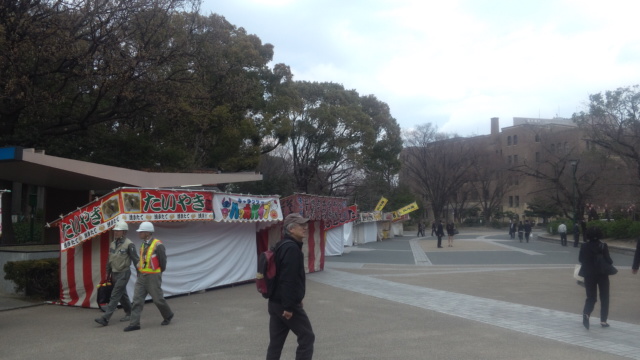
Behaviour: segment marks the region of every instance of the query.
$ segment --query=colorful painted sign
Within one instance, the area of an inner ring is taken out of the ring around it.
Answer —
[[[229,194],[215,194],[209,191],[172,190],[154,189],[122,188],[92,202],[87,205],[63,217],[58,224],[60,230],[61,250],[66,250],[109,230],[121,219],[128,222],[140,222],[144,221],[159,222],[198,221],[275,221],[282,220],[282,213],[279,206],[277,197],[254,197]]]
[[[329,197],[325,197],[301,194],[295,194],[280,200],[282,201],[283,215],[285,216],[291,213],[299,213],[312,220],[323,221],[325,230],[327,230],[344,225],[346,223],[357,220],[357,205],[347,206],[345,198]]]
[[[229,194],[215,194],[213,200],[213,206],[215,221],[280,221],[284,218],[278,197],[273,197],[244,196]]]
[[[374,211],[378,211],[378,212],[382,211],[382,210],[389,200],[384,197],[381,197],[381,198],[377,204],[374,210]]]

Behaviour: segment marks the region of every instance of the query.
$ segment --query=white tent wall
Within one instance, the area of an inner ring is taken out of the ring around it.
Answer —
[[[358,224],[354,226],[354,244],[360,244],[372,242],[376,242],[378,239],[378,227],[376,222],[364,222]]]
[[[221,286],[253,280],[255,276],[257,263],[256,223],[224,223],[193,221],[195,222],[156,222],[153,236],[163,242],[168,257],[166,270],[163,274],[162,288],[165,296],[184,294]],[[73,249],[61,253],[61,302],[65,304],[88,307],[97,307],[95,286],[105,275],[101,260],[108,254],[103,240],[98,236]],[[135,231],[138,225],[130,224],[131,229],[126,236],[133,241],[138,252],[142,242]],[[136,273],[132,271],[132,277],[127,287],[128,296],[133,297]]]
[[[404,232],[403,223],[404,222],[394,222],[396,223],[392,223],[391,226],[390,236],[402,236],[404,235],[403,230]]]
[[[343,225],[343,245],[346,246],[353,246],[354,242],[354,222],[350,222]]]
[[[343,254],[344,250],[344,229],[343,225],[338,227],[327,230],[326,235],[325,256],[338,256]]]
[[[160,239],[166,248],[167,256],[167,268],[163,275],[163,282],[162,286],[165,296],[178,295],[251,280],[255,279],[257,264],[256,229],[256,223],[229,223],[199,222],[161,223],[154,224],[156,230],[154,237]],[[129,232],[129,237],[135,244],[138,251],[141,244],[141,239],[132,239],[138,235],[134,232]],[[132,295],[136,276],[134,271],[127,289]]]

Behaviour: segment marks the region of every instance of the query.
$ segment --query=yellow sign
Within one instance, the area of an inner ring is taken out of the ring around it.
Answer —
[[[410,204],[397,210],[398,215],[404,215],[416,210],[418,210],[418,206],[416,202],[414,202]]]
[[[374,211],[382,211],[382,210],[387,203],[388,201],[389,200],[381,196],[381,198],[375,208]]]

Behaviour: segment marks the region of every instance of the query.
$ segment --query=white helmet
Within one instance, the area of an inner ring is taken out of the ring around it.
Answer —
[[[138,232],[149,232],[153,233],[154,231],[154,227],[152,223],[147,221],[141,223],[137,231]]]
[[[113,230],[117,230],[128,231],[129,229],[128,225],[125,221],[121,220],[117,222],[113,229]]]

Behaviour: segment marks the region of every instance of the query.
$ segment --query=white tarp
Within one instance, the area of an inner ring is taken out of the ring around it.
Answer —
[[[354,230],[353,232],[354,226],[354,222],[350,222],[343,225],[343,238],[344,240],[343,245],[346,246],[353,246],[354,242]]]
[[[354,244],[360,244],[372,242],[376,242],[378,239],[378,227],[376,222],[362,222],[354,226]]]
[[[325,256],[338,256],[343,254],[344,250],[344,226],[340,226],[330,229],[326,233]]]
[[[403,236],[403,222],[394,222],[396,223],[391,223],[391,228],[390,235],[391,237],[396,236]]]
[[[167,268],[163,275],[162,288],[166,296],[179,295],[255,279],[257,261],[256,230],[256,223],[221,223],[206,221],[197,222],[156,222],[154,237],[163,241],[167,254]],[[86,307],[97,307],[95,285],[99,283],[104,273],[104,266],[108,252],[108,237],[104,239],[100,235],[76,247],[61,253],[61,302],[65,304]],[[130,230],[126,236],[134,242],[139,252],[141,241],[136,234],[137,225],[130,223]],[[132,277],[127,287],[128,295],[133,297],[136,272],[132,269]]]

